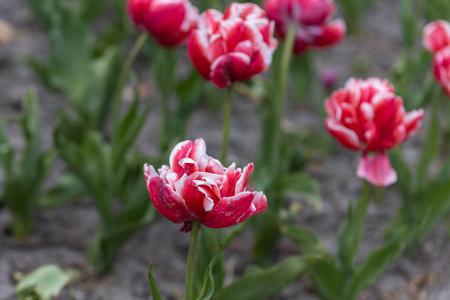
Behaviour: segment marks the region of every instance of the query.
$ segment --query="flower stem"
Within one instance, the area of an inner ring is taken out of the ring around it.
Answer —
[[[198,238],[198,234],[200,227],[200,222],[196,219],[192,224],[192,228],[191,237],[188,255],[186,274],[185,287],[185,300],[194,300],[194,294],[196,271],[196,249]]]
[[[282,53],[280,68],[279,80],[278,89],[278,99],[276,107],[275,116],[275,123],[276,129],[274,139],[274,149],[272,152],[272,158],[271,160],[273,164],[272,166],[276,169],[279,164],[282,144],[282,122],[285,109],[286,98],[287,80],[289,71],[289,67],[292,56],[293,49],[296,35],[297,27],[295,23],[290,23],[288,29],[285,41],[283,46]]]
[[[221,160],[222,164],[226,165],[226,161],[228,149],[229,141],[230,121],[231,117],[231,113],[232,93],[233,87],[232,85],[227,88],[227,89],[225,97],[224,106],[224,111],[223,130],[222,143],[221,156]]]
[[[128,75],[131,67],[137,56],[139,52],[145,43],[148,37],[147,33],[143,32],[139,36],[129,53],[126,59],[123,67],[120,74],[117,86],[113,100],[113,130],[114,128],[113,137],[115,139],[117,139],[118,129],[120,122],[120,115],[122,100],[122,92]]]

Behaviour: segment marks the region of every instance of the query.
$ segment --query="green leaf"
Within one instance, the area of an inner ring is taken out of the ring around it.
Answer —
[[[222,231],[205,227],[202,227],[199,232],[199,236],[196,264],[196,281],[198,284],[195,289],[198,291],[202,289],[201,283],[211,263],[217,255],[217,247],[222,248],[220,245],[221,235]],[[213,285],[216,289],[220,289],[222,287],[225,277],[224,257],[220,256],[218,262],[214,261],[217,266],[212,270],[211,270],[214,281]]]
[[[149,269],[148,274],[148,278],[152,296],[153,300],[162,300],[162,298],[160,294],[155,280],[153,276],[152,271],[153,266],[151,263]]]
[[[417,34],[418,28],[416,20],[418,16],[415,16],[413,12],[414,8],[414,1],[410,0],[403,0],[401,4],[400,20],[402,25],[403,33],[404,40],[407,48],[409,50],[413,47],[416,41]]]
[[[450,213],[450,182],[447,181],[446,183],[441,185],[433,184],[430,185],[429,189],[424,192],[423,198],[420,209],[421,214],[420,219],[418,226],[418,232],[416,232],[417,239],[420,240],[428,234],[430,230],[434,228],[437,223],[444,217]]]
[[[278,293],[288,285],[302,276],[311,268],[311,266],[320,259],[317,255],[309,255],[307,256],[293,256],[289,257],[272,267],[264,268],[256,267],[231,284],[220,291],[214,298],[216,300],[254,300],[265,299]]]
[[[0,118],[0,162],[2,165],[4,169],[6,176],[10,177],[12,172],[13,166],[14,152],[12,147],[7,138],[3,119]]]
[[[358,253],[362,237],[363,228],[370,200],[370,184],[364,180],[364,186],[360,197],[354,209],[350,203],[346,219],[339,229],[338,234],[338,248],[340,260],[345,267],[350,270],[353,268],[354,261]]]
[[[309,52],[302,55],[293,56],[291,65],[290,72],[295,83],[292,87],[293,87],[295,95],[294,99],[298,103],[306,102],[304,101],[309,99],[307,98],[310,96],[315,76],[315,68],[313,68],[312,64],[314,57],[312,52]]]
[[[290,238],[299,245],[302,252],[307,254],[320,253],[325,253],[325,247],[322,241],[313,233],[307,229],[302,227],[284,226],[282,229],[282,233],[286,236]]]
[[[428,176],[429,171],[429,167],[431,163],[436,157],[438,153],[439,147],[440,138],[439,129],[439,121],[438,114],[440,107],[440,101],[435,101],[431,118],[425,141],[423,144],[422,155],[419,162],[417,172],[419,189],[425,187]]]
[[[403,156],[401,147],[398,147],[389,152],[390,160],[392,164],[398,175],[398,179],[396,183],[400,190],[403,199],[409,199],[413,193],[411,185],[411,171]]]
[[[358,268],[357,268],[350,286],[350,295],[348,299],[355,299],[364,288],[373,283],[402,252],[405,248],[406,242],[410,237],[405,236],[401,239],[390,243],[372,252]]]
[[[314,284],[314,286],[323,299],[332,300],[339,300],[346,299],[342,297],[346,279],[343,274],[341,269],[338,265],[336,261],[330,256],[325,256],[316,263],[309,272],[309,275]]]
[[[308,201],[317,211],[322,211],[323,207],[319,189],[319,183],[314,179],[304,174],[298,173],[291,173],[283,176],[280,180],[280,189],[285,193],[294,193],[298,195],[304,196]]]
[[[270,260],[281,234],[279,225],[276,217],[271,211],[266,211],[265,213],[252,217],[252,224],[254,228],[255,237],[254,250],[254,258],[257,263],[261,265],[267,265]]]
[[[87,193],[85,186],[81,180],[73,174],[67,174],[62,176],[59,182],[48,191],[39,198],[39,207],[45,209],[68,204],[69,203],[81,197]]]
[[[55,265],[46,265],[40,267],[29,274],[19,281],[16,287],[16,292],[20,300],[24,300],[29,299],[28,296],[29,294],[34,292],[40,299],[45,300],[49,300],[53,297],[58,296],[60,292],[66,285],[70,281],[71,277],[65,272]]]
[[[220,245],[217,253],[212,259],[205,272],[203,283],[203,286],[201,290],[200,294],[197,298],[197,300],[210,300],[213,295],[215,287],[215,281],[212,270],[223,249]]]

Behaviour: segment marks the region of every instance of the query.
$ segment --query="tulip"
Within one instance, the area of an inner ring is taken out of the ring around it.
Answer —
[[[346,31],[345,22],[341,19],[337,19],[333,21],[329,21],[332,16],[335,12],[335,4],[333,0],[266,0],[264,3],[264,8],[266,11],[269,19],[274,20],[276,24],[275,27],[277,33],[281,38],[285,39],[290,24],[294,24],[296,28],[296,38],[293,51],[295,55],[303,53],[310,47],[324,47],[333,45],[341,41],[345,35]]]
[[[193,64],[204,79],[209,80],[219,88],[230,86],[233,82],[249,80],[252,76],[263,72],[269,67],[272,61],[272,55],[277,46],[277,41],[273,38],[274,24],[266,18],[264,10],[252,3],[232,3],[223,14],[217,10],[209,9],[200,16],[197,29],[193,31],[188,43],[188,52]]]
[[[436,78],[447,94],[450,98],[450,45],[446,47],[435,53],[434,60],[434,73]]]
[[[430,23],[424,28],[423,33],[423,37],[422,39],[424,47],[430,51],[430,52],[435,53],[447,46],[450,46],[450,24],[443,20],[439,20]]]
[[[193,6],[188,0],[128,0],[127,5],[127,9],[129,16],[139,30],[147,30],[161,46],[172,47],[180,45],[186,42],[192,30],[197,27],[198,9]]]
[[[180,231],[187,232],[191,231],[193,221],[197,220],[206,227],[215,228],[223,228],[241,223],[249,217],[264,211],[267,206],[267,200],[263,192],[250,192],[245,189],[249,176],[253,169],[253,164],[249,164],[242,170],[236,167],[234,163],[226,169],[218,160],[206,155],[206,146],[203,139],[198,139],[193,142],[188,140],[177,144],[170,154],[170,166],[161,166],[158,174],[152,166],[145,164],[144,171],[146,183],[150,198],[157,211],[163,216],[175,223],[184,223]]]
[[[325,120],[325,126],[331,135],[347,148],[363,152],[357,171],[357,176],[363,178],[377,186],[387,186],[397,181],[397,174],[392,168],[385,151],[395,147],[405,141],[419,129],[424,113],[421,109],[406,113],[403,106],[403,101],[401,97],[395,95],[393,87],[388,81],[377,78],[371,78],[363,80],[353,78],[347,81],[345,87],[335,92],[326,100],[325,105],[328,116]]]

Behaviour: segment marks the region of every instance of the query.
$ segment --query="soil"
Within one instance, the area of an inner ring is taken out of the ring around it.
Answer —
[[[15,299],[15,276],[20,273],[24,274],[44,264],[53,263],[63,267],[74,267],[84,271],[83,279],[70,286],[76,300],[91,299],[119,300],[130,299],[151,299],[147,278],[148,265],[152,261],[154,273],[164,299],[173,300],[183,299],[185,266],[190,235],[179,232],[179,225],[160,218],[137,232],[119,253],[111,271],[100,277],[96,277],[86,261],[85,244],[100,223],[95,209],[89,199],[81,199],[67,206],[39,212],[37,218],[33,235],[24,242],[17,242],[8,234],[9,214],[5,209],[0,209],[0,300]],[[23,147],[19,126],[14,122],[20,111],[20,100],[30,86],[36,89],[40,97],[42,132],[45,147],[49,147],[56,113],[66,103],[62,96],[53,94],[40,84],[23,60],[28,54],[44,59],[49,48],[49,42],[24,2],[15,0],[1,0],[0,6],[0,74],[0,112],[6,123],[11,142],[18,150]],[[338,86],[342,86],[346,79],[354,74],[354,70],[363,68],[366,76],[386,77],[396,58],[402,51],[401,29],[398,22],[400,0],[379,0],[363,15],[360,34],[347,37],[338,47],[318,52],[315,62],[317,69],[336,68],[340,75]],[[359,298],[366,300],[450,300],[450,240],[443,224],[434,230],[418,247],[414,252],[403,255],[369,288]],[[303,203],[296,222],[310,229],[322,238],[331,253],[336,253],[336,229],[344,219],[348,203],[356,199],[361,188],[361,181],[354,176],[359,156],[336,145],[331,155],[306,171],[320,181],[324,207],[320,214]],[[236,161],[241,166],[255,159],[260,131],[255,103],[245,99],[240,99],[233,104],[229,161]],[[365,229],[362,256],[381,244],[380,230],[395,214],[400,198],[395,188],[389,187],[380,202],[371,204]],[[208,153],[214,157],[219,157],[221,134],[221,111],[202,107],[191,117],[188,138],[204,137],[208,146]],[[231,245],[226,257],[229,266],[233,264],[238,273],[251,263],[251,234],[244,231]],[[322,118],[318,116],[313,107],[302,107],[289,103],[286,120],[296,128],[312,128],[322,131]],[[301,278],[271,300],[289,300],[294,299],[319,300],[307,278]],[[154,108],[137,142],[137,147],[149,154],[155,154],[156,127],[159,122],[158,106]],[[405,145],[408,160],[413,161],[420,152],[420,134]],[[297,253],[297,248],[291,241],[283,240],[277,248],[279,256]],[[150,72],[144,71],[138,76],[142,82],[151,81]],[[65,168],[59,162],[53,178]],[[1,34],[5,26],[14,33]],[[63,293],[59,299],[69,299],[69,294]],[[289,199],[294,202],[303,199]]]

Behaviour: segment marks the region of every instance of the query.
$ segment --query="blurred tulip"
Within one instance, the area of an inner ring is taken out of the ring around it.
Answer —
[[[127,9],[129,16],[139,30],[148,30],[153,37],[161,46],[172,47],[180,45],[186,42],[192,30],[197,27],[198,9],[191,4],[188,0],[128,0],[127,5]]]
[[[440,20],[429,23],[424,29],[423,32],[423,37],[422,39],[424,47],[431,52],[435,53],[445,47],[450,45],[450,24],[443,20]]]
[[[434,73],[436,78],[447,94],[450,98],[450,45],[446,47],[435,53],[434,60]]]
[[[339,74],[338,70],[330,68],[326,69],[320,74],[320,80],[322,85],[326,90],[330,90],[334,88],[339,78]]]
[[[396,173],[391,166],[385,151],[402,143],[418,131],[424,113],[422,109],[416,110],[409,113],[405,112],[402,98],[394,94],[394,89],[388,81],[377,78],[371,78],[363,80],[353,78],[347,81],[345,87],[333,93],[325,102],[325,106],[328,116],[325,120],[325,125],[330,134],[334,137],[344,146],[352,150],[359,150],[363,152],[358,168],[357,175],[378,186],[386,186],[394,183],[397,179]]]
[[[193,31],[188,43],[188,49],[189,55],[195,67],[202,76],[220,88],[226,87],[237,81],[244,81],[249,79],[254,75],[264,72],[270,65],[272,61],[272,55],[277,46],[277,41],[273,37],[274,24],[266,18],[264,10],[252,3],[232,3],[223,14],[216,10],[211,9],[206,11],[201,15],[198,25],[198,29]]]
[[[170,154],[170,166],[162,166],[159,170],[159,175],[152,166],[145,164],[144,171],[147,187],[151,201],[159,213],[175,223],[184,223],[180,230],[187,233],[191,230],[192,222],[198,219],[202,225],[212,228],[223,228],[241,223],[249,217],[264,211],[267,206],[267,200],[263,192],[253,192],[245,191],[248,178],[253,169],[253,164],[249,164],[242,170],[236,167],[234,163],[228,168],[223,167],[219,161],[206,154],[206,146],[203,139],[198,139],[193,142],[188,140],[177,144]]]
[[[264,9],[266,10],[268,17],[276,22],[275,28],[278,35],[284,39],[290,23],[295,24],[297,28],[296,39],[294,49],[294,54],[300,54],[306,51],[308,47],[323,47],[333,45],[341,41],[345,35],[346,31],[345,22],[341,19],[337,19],[333,21],[329,21],[332,16],[335,12],[335,4],[333,0],[266,0],[264,3]]]

